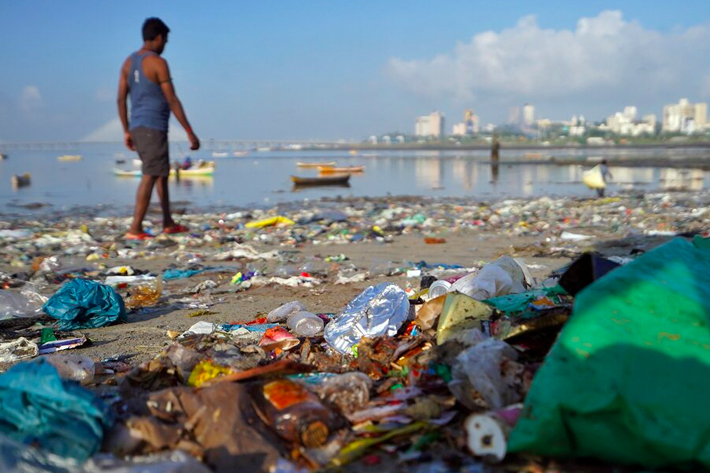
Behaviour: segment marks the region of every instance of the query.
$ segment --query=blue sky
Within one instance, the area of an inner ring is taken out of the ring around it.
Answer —
[[[534,103],[540,116],[564,120],[577,113],[598,120],[632,103],[643,113],[661,113],[662,105],[686,96],[693,101],[710,100],[710,2],[508,1],[299,1],[117,1],[0,1],[0,141],[78,140],[91,135],[110,136],[115,127],[115,93],[119,67],[127,55],[141,46],[140,27],[146,16],[160,16],[173,30],[164,56],[170,64],[176,88],[195,130],[204,139],[361,139],[373,134],[399,130],[412,133],[415,116],[439,109],[447,115],[447,130],[468,107],[474,108],[483,122],[504,123],[512,106]]]

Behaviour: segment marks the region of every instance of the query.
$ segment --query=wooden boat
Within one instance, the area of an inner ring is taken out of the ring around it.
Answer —
[[[206,176],[213,176],[215,169],[214,163],[210,163],[212,164],[201,167],[195,167],[185,170],[179,170],[179,177]],[[140,177],[142,174],[141,170],[123,170],[115,168],[113,171],[116,176],[125,177]],[[170,169],[170,176],[174,177],[178,175],[175,169]]]
[[[31,185],[31,174],[27,173],[20,175],[13,175],[11,178],[11,184],[14,189]]]
[[[297,162],[297,167],[308,168],[330,167],[333,167],[337,165],[337,161],[331,161],[329,162],[320,162],[322,163],[314,162],[310,163],[308,162]]]
[[[340,167],[322,166],[318,167],[319,172],[324,174],[327,173],[329,174],[334,173],[361,173],[365,171],[365,166],[354,166]]]
[[[350,174],[345,174],[341,175],[337,175],[325,177],[307,177],[291,176],[291,179],[294,184],[298,186],[317,186],[336,185],[340,185],[347,184],[350,178]]]
[[[63,162],[73,162],[80,161],[83,159],[81,155],[64,155],[57,157],[58,161]]]

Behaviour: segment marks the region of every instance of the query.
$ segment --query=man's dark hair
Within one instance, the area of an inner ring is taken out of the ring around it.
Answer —
[[[165,39],[170,30],[166,24],[162,20],[158,18],[153,17],[145,20],[142,29],[142,35],[144,41],[151,41],[155,39],[158,35],[162,35]]]

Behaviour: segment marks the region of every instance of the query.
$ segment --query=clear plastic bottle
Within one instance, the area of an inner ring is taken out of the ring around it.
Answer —
[[[300,311],[290,315],[287,320],[287,324],[292,331],[298,335],[307,337],[316,335],[318,333],[323,329],[324,323],[322,319],[315,314],[307,311]]]
[[[292,301],[281,306],[271,311],[267,316],[267,321],[270,323],[280,323],[286,321],[290,315],[302,311],[307,311],[307,308],[299,301]]]
[[[322,446],[326,443],[331,432],[337,423],[337,418],[333,412],[322,404],[316,395],[307,390],[304,386],[287,379],[280,379],[262,384],[254,394],[255,404],[264,421],[280,436],[286,440],[303,446],[307,448],[317,448]]]

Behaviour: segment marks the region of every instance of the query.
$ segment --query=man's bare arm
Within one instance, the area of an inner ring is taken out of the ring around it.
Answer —
[[[133,151],[135,150],[130,136],[129,129],[127,99],[129,91],[128,82],[128,76],[130,72],[130,59],[126,59],[120,73],[119,80],[118,95],[117,100],[119,116],[124,130],[124,141],[126,146]]]
[[[178,121],[185,130],[191,143],[191,149],[196,150],[200,145],[199,140],[193,131],[187,118],[181,103],[176,94],[175,89],[170,74],[169,68],[166,61],[161,58],[156,64],[157,68],[157,81],[161,87],[173,113]]]

